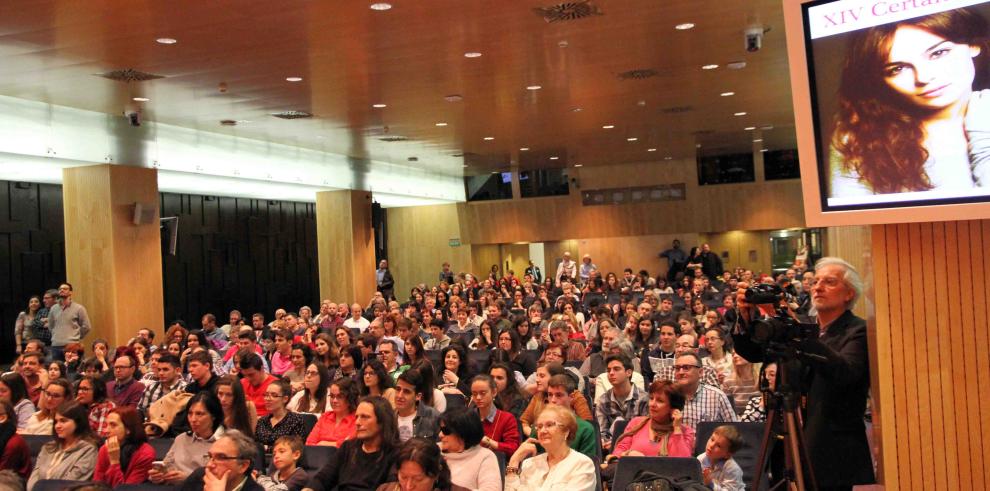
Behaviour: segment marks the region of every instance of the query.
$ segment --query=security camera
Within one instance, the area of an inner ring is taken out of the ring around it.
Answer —
[[[123,114],[127,119],[130,125],[136,127],[141,126],[141,116],[140,109],[134,106],[126,105],[124,109]]]
[[[764,32],[764,28],[760,26],[748,28],[744,31],[745,37],[745,48],[747,52],[758,52],[762,47],[762,43]]]

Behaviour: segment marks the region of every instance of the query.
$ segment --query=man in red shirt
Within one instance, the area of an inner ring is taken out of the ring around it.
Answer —
[[[264,401],[264,395],[267,388],[277,378],[265,372],[261,357],[256,354],[252,353],[242,357],[239,365],[240,373],[243,377],[241,383],[247,399],[254,402],[259,417],[264,416],[268,414]]]

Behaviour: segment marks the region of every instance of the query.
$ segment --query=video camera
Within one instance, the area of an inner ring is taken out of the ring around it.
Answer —
[[[805,340],[818,338],[820,328],[815,324],[804,324],[791,317],[781,304],[786,294],[781,287],[776,284],[758,284],[746,289],[744,297],[750,305],[773,304],[776,309],[776,316],[752,321],[749,331],[750,339],[761,346],[768,347],[772,344],[795,344]]]

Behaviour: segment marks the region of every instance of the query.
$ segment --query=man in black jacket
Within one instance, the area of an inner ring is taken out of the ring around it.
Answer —
[[[853,485],[874,483],[874,477],[871,457],[863,418],[870,385],[866,322],[851,312],[862,291],[862,283],[856,270],[848,263],[838,258],[825,257],[817,262],[811,292],[811,300],[818,313],[819,338],[802,342],[801,350],[819,356],[802,358],[803,389],[806,395],[804,433],[819,490],[851,489]],[[741,284],[737,298],[740,321],[735,328],[735,350],[749,361],[762,361],[765,353],[744,331],[748,320],[768,310],[764,305],[758,309],[746,303],[743,292],[748,285]]]
[[[382,259],[379,264],[379,268],[376,271],[376,279],[377,291],[380,292],[386,301],[394,300],[394,279],[388,268],[388,260]]]

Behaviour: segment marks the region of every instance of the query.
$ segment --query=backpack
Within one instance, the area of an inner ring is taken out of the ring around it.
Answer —
[[[637,472],[632,481],[626,487],[625,491],[710,491],[710,489],[702,483],[688,476],[673,477],[663,476],[644,469]]]

